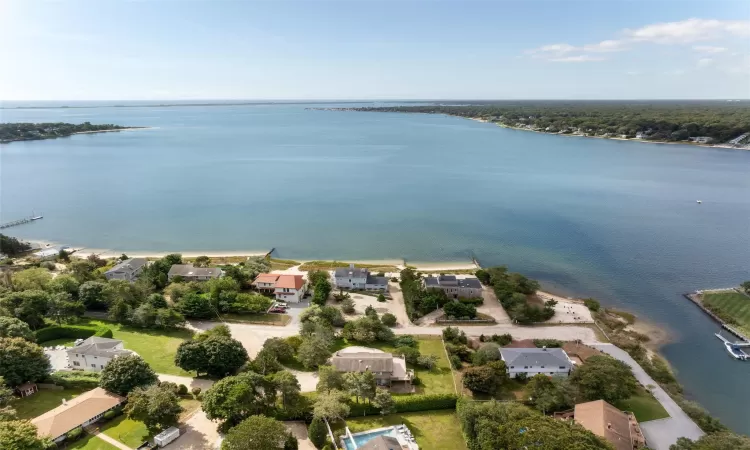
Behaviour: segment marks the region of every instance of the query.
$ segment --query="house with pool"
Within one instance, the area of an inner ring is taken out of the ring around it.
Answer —
[[[419,450],[419,447],[409,429],[403,424],[355,433],[351,433],[348,427],[345,428],[345,435],[341,437],[341,447],[347,450]]]

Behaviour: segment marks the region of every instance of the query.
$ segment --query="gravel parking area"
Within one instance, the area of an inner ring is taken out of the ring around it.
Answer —
[[[51,367],[52,372],[69,369],[68,366],[68,357],[66,349],[49,348],[45,348],[44,352],[48,357],[50,361]]]

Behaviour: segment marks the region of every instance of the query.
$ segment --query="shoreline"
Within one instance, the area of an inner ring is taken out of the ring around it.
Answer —
[[[82,131],[74,132],[68,135],[60,136],[38,137],[27,139],[0,140],[0,144],[10,144],[16,142],[26,142],[35,141],[52,140],[70,137],[75,135],[90,134],[104,133],[109,132],[132,131],[151,129],[157,128],[159,127],[123,127],[125,128],[110,129],[100,130]]]
[[[512,126],[479,118],[459,116],[444,114],[445,116],[464,118],[482,123],[486,123],[493,124],[499,127],[514,130],[532,132],[555,136],[572,137],[591,138],[632,142],[651,144],[674,145],[688,145],[707,148],[735,150],[750,151],[750,147],[734,147],[729,145],[721,144],[712,145],[708,144],[700,144],[692,142],[679,142],[655,141],[633,138],[610,137],[602,136],[592,136],[576,134],[551,133],[544,131]]]

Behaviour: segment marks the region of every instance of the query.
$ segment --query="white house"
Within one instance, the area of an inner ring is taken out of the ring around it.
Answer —
[[[218,278],[222,275],[221,269],[213,267],[206,268],[196,267],[191,264],[173,264],[168,273],[168,280],[171,281],[174,277],[178,276],[182,277],[185,281],[206,281],[211,279]]]
[[[538,374],[543,374],[551,376],[568,376],[573,368],[575,364],[561,348],[500,348],[501,359],[505,362],[507,372],[511,378],[515,378],[518,374],[524,373],[528,378]]]
[[[281,275],[278,274],[262,273],[261,272],[251,284],[252,286],[260,292],[268,293],[272,293],[275,291],[276,283]]]
[[[69,250],[69,247],[64,246],[62,247],[50,247],[36,252],[31,256],[44,260],[52,260],[56,259],[59,254],[61,250]]]
[[[64,440],[67,433],[79,427],[84,427],[101,419],[105,413],[117,407],[125,402],[125,398],[115,394],[110,393],[103,389],[98,387],[67,401],[63,399],[61,405],[31,420],[36,427],[38,436],[50,438],[57,443]]]
[[[387,290],[388,286],[388,279],[385,277],[372,276],[367,268],[357,268],[351,263],[348,268],[338,268],[333,271],[334,286],[338,288],[351,289],[374,290]]]
[[[121,262],[112,268],[106,271],[104,275],[109,280],[117,279],[131,282],[135,281],[142,272],[147,263],[147,258],[131,258],[133,259],[128,259]]]
[[[299,303],[304,296],[307,290],[307,283],[302,275],[280,275],[275,283],[274,290],[275,299],[287,302]]]
[[[109,361],[118,356],[131,354],[132,352],[123,348],[123,342],[119,340],[93,336],[85,340],[80,344],[66,350],[69,364],[73,369],[96,371],[101,371]]]

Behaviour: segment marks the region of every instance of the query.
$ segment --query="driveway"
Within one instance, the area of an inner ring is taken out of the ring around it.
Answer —
[[[640,423],[648,447],[657,450],[669,450],[670,446],[676,442],[679,437],[685,437],[696,440],[705,434],[677,404],[641,367],[627,352],[611,344],[589,344],[593,347],[599,349],[630,366],[637,380],[644,386],[654,386],[651,390],[656,400],[660,402],[670,416],[669,418]]]
[[[510,324],[511,320],[505,310],[499,302],[493,290],[486,286],[482,291],[482,295],[484,302],[483,304],[477,307],[477,311],[481,313],[486,314],[494,318],[498,324]]]
[[[288,368],[284,368],[293,374],[297,379],[300,385],[300,391],[304,393],[307,392],[315,392],[318,380],[318,372],[306,372],[294,370]]]
[[[178,385],[183,384],[190,390],[195,387],[199,387],[203,392],[209,388],[214,384],[213,380],[195,378],[171,375],[163,374],[157,374],[160,381],[170,382],[174,383]]]
[[[199,450],[218,449],[220,444],[220,439],[217,430],[218,424],[209,420],[203,411],[199,411],[191,417],[181,429],[181,434],[179,438],[163,448],[170,450]]]
[[[69,370],[68,364],[68,356],[66,350],[68,349],[61,349],[51,347],[47,348],[44,348],[44,353],[49,357],[52,372],[64,370]]]
[[[316,450],[316,448],[309,439],[307,427],[305,423],[296,421],[291,421],[289,422],[284,422],[284,424],[289,431],[298,439],[298,450]]]
[[[388,289],[392,299],[387,301],[390,307],[390,312],[396,316],[398,325],[396,327],[402,327],[413,326],[406,312],[405,304],[400,286],[397,282],[389,282]]]

